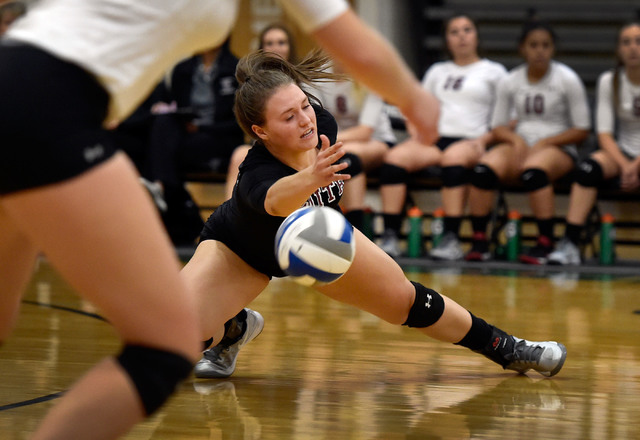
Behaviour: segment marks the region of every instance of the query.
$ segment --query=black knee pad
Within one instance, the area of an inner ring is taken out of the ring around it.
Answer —
[[[384,185],[385,184],[394,184],[407,183],[409,173],[403,168],[394,165],[388,164],[383,164],[380,169],[380,183]]]
[[[470,170],[462,166],[448,166],[442,168],[442,176],[443,186],[450,188],[466,185],[470,180]]]
[[[362,162],[360,158],[356,155],[352,153],[346,153],[337,163],[342,163],[346,162],[349,166],[347,168],[341,171],[341,173],[351,175],[352,178],[358,175],[363,172]]]
[[[478,164],[473,168],[470,179],[470,183],[474,186],[481,189],[486,190],[492,190],[497,188],[499,182],[499,178],[491,168],[484,164]]]
[[[138,392],[146,412],[147,416],[151,414],[161,407],[167,399],[174,391],[179,382],[187,378],[192,371],[193,365],[189,360],[181,355],[166,351],[137,345],[126,345],[116,359],[130,377]]]
[[[415,282],[411,281],[414,286],[416,291],[416,295],[414,303],[410,310],[406,322],[402,324],[409,327],[420,328],[429,327],[438,321],[444,312],[445,305],[443,297],[435,291]]]
[[[530,168],[523,172],[520,178],[523,184],[526,191],[531,192],[538,190],[545,187],[550,184],[548,176],[546,172],[540,169],[534,168]]]
[[[588,158],[581,162],[580,162],[577,168],[575,180],[579,185],[586,187],[598,187],[604,181],[604,177],[602,167],[595,159]]]

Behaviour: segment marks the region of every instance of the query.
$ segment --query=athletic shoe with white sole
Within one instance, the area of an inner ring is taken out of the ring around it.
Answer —
[[[251,309],[245,308],[246,314],[245,326],[243,334],[230,344],[221,343],[209,349],[204,351],[202,359],[195,364],[194,372],[196,378],[225,378],[231,376],[235,370],[236,363],[239,352],[242,347],[255,338],[262,332],[264,325],[264,319],[260,313]]]
[[[440,260],[453,261],[462,260],[464,256],[460,241],[454,232],[447,232],[441,239],[437,246],[431,249],[430,254],[429,252],[430,257],[436,260]]]
[[[386,229],[383,233],[380,245],[380,248],[390,256],[394,258],[400,257],[401,253],[398,235],[394,231],[390,229]]]
[[[517,338],[506,333],[498,329],[494,328],[492,342],[484,349],[479,352],[500,365],[505,369],[513,370],[523,374],[532,369],[547,377],[555,376],[562,367],[565,361],[567,353],[566,349],[563,344],[558,343],[554,341],[535,342]]]
[[[563,238],[558,244],[555,251],[554,251],[548,255],[547,264],[552,265],[580,265],[581,263],[580,250],[577,245],[572,242],[567,238]]]

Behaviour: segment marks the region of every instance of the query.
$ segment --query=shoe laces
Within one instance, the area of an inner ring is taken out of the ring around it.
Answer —
[[[210,361],[214,363],[219,363],[222,359],[222,355],[228,353],[230,347],[223,345],[219,344],[214,347],[208,350],[203,353],[203,357]]]
[[[514,346],[510,361],[511,363],[524,364],[535,364],[537,365],[543,353],[545,348],[543,346],[536,344],[529,344],[524,340],[520,340],[515,343]]]

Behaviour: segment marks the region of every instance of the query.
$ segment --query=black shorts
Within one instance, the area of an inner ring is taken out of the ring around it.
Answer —
[[[109,98],[107,93],[94,77],[76,65],[60,60],[44,51],[27,45],[3,42],[0,47],[0,195],[58,182],[76,176],[111,157],[116,150],[107,131],[101,128],[106,115]]]
[[[458,137],[441,137],[437,140],[436,145],[441,151],[445,151],[450,145],[454,143],[465,139],[466,138]]]

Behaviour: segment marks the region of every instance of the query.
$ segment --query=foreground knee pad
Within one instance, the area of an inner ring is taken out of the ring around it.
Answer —
[[[384,185],[385,184],[396,184],[407,183],[408,179],[408,172],[403,168],[393,165],[384,163],[380,169],[380,183]]]
[[[442,168],[442,176],[443,186],[450,188],[462,186],[468,183],[470,179],[470,170],[462,166],[448,166]]]
[[[187,378],[192,371],[193,365],[189,360],[181,355],[166,351],[137,345],[127,345],[116,359],[130,377],[136,388],[143,404],[147,417],[161,407],[167,399],[174,391],[179,382]]]
[[[491,168],[484,164],[477,164],[473,169],[471,174],[470,183],[474,186],[480,189],[487,190],[492,190],[497,188],[499,181],[498,177],[495,173]]]
[[[356,155],[352,153],[345,153],[345,155],[337,162],[342,163],[347,163],[348,167],[340,172],[342,173],[351,175],[352,178],[362,173],[363,169],[361,159]]]
[[[521,176],[521,180],[527,192],[532,192],[548,186],[550,183],[548,176],[546,172],[540,169],[535,168],[531,168],[524,171]]]
[[[402,324],[409,327],[420,328],[429,327],[438,321],[444,312],[445,307],[443,298],[440,294],[433,290],[425,287],[418,283],[411,281],[415,288],[416,292],[414,303],[410,310],[406,322]]]
[[[601,165],[595,160],[589,158],[579,163],[577,168],[575,181],[580,185],[586,187],[598,187],[603,182],[604,178],[603,171]]]

